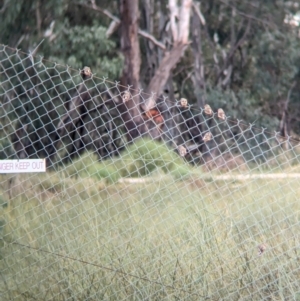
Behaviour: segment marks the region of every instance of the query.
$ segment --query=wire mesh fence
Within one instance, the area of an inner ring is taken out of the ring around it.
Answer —
[[[0,295],[2,300],[294,300],[300,299],[299,239],[300,227],[300,206],[298,200],[300,171],[298,142],[289,137],[283,138],[278,133],[229,117],[230,113],[208,105],[199,109],[183,98],[178,101],[158,99],[154,108],[144,112],[140,105],[154,95],[148,95],[92,74],[90,69],[76,70],[1,45],[0,52],[0,159]],[[26,172],[28,159],[46,159],[47,172]],[[16,166],[24,170],[20,173],[12,171]]]

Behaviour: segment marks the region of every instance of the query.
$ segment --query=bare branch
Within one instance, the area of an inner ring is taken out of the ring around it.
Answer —
[[[199,5],[196,5],[193,1],[192,3],[194,10],[200,21],[203,26],[206,24],[205,18],[204,17],[200,10]]]
[[[108,10],[100,8],[101,7],[94,5],[96,4],[91,5],[93,6],[82,3],[75,3],[78,5],[86,8],[91,9],[95,11],[99,12],[103,14],[109,18],[115,21],[116,22],[120,23],[120,19],[109,12]]]
[[[234,55],[237,50],[245,41],[250,31],[251,27],[251,21],[249,18],[247,25],[247,26],[243,35],[237,42],[236,44],[231,46],[231,48],[229,52],[226,56],[225,59],[224,66],[220,71],[217,78],[216,82],[218,82],[221,76],[226,69],[228,65],[228,64]],[[227,82],[227,81],[228,80],[224,81]]]
[[[113,23],[114,28],[109,28],[107,35],[108,37],[111,33],[112,35],[112,30],[115,30],[117,26],[118,26],[121,24],[121,20],[117,17],[110,13],[108,10],[104,9],[101,8],[95,5],[91,6],[92,5],[88,5],[81,3],[76,3],[76,4],[86,8],[91,9],[102,14],[106,16],[114,21],[114,25]],[[166,49],[165,45],[161,42],[157,40],[154,36],[140,29],[138,29],[138,34],[143,37],[149,40],[155,45],[160,48],[164,50]]]
[[[290,87],[288,91],[287,97],[285,102],[284,105],[284,110],[287,111],[288,107],[288,105],[290,101],[291,94],[296,85],[296,81],[294,81]]]
[[[36,5],[36,11],[35,9],[36,14],[36,18],[37,26],[38,35],[40,38],[41,34],[41,20],[40,5],[39,0]]]
[[[232,73],[233,69],[232,65],[231,65],[227,68],[226,72],[226,76],[224,80],[222,81],[222,85],[225,86],[229,83]]]
[[[236,44],[234,47],[232,47],[228,55],[227,56],[227,61],[229,61],[232,57],[236,51],[245,41],[250,31],[251,27],[251,20],[248,20],[247,26],[245,31],[243,35],[240,39]]]
[[[112,20],[106,32],[106,37],[110,37],[118,28],[120,24],[121,23],[115,22],[117,21]]]
[[[1,9],[0,10],[1,15],[3,13],[4,13],[8,5],[9,1],[6,1],[3,5]]]
[[[294,81],[290,87],[288,91],[286,99],[284,102],[280,124],[280,132],[283,137],[285,137],[289,136],[290,129],[289,128],[289,124],[291,119],[289,118],[288,105],[290,101],[291,94],[296,84],[296,81]],[[287,150],[289,147],[289,146],[286,140],[285,147]]]
[[[267,25],[271,25],[271,23],[262,19],[260,19],[252,15],[247,14],[238,10],[234,5],[230,4],[225,0],[219,0],[221,3],[225,5],[234,9],[235,9],[236,13],[243,17],[247,18],[248,19],[254,20],[260,23]],[[253,6],[256,7],[257,9],[257,6]]]
[[[138,30],[138,34],[145,38],[149,40],[154,44],[160,48],[164,50],[166,49],[166,47],[163,43],[159,41],[152,35],[140,29]]]

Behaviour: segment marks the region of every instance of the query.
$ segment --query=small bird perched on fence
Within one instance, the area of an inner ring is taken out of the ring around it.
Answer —
[[[90,67],[85,66],[81,71],[81,75],[84,80],[91,78],[92,74]]]
[[[188,103],[187,99],[183,98],[181,98],[180,101],[180,106],[184,108],[187,108],[188,107]]]
[[[213,114],[213,112],[210,106],[211,105],[205,104],[204,109],[204,113],[207,115],[212,116]]]
[[[218,111],[217,115],[218,113],[218,118],[224,120],[226,119],[226,116],[224,111],[221,107],[220,109],[219,107]]]
[[[131,97],[131,93],[129,91],[125,91],[122,96],[123,103],[125,103],[129,101]]]
[[[212,139],[212,135],[211,132],[208,132],[204,135],[203,140],[205,143],[211,140]]]
[[[185,147],[181,145],[179,146],[178,147],[178,152],[181,157],[184,157],[187,153],[187,151]]]

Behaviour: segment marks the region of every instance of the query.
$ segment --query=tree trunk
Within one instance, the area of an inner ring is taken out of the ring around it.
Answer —
[[[156,99],[160,96],[173,68],[175,67],[184,53],[184,51],[188,44],[189,31],[190,15],[191,8],[192,4],[192,0],[182,0],[180,9],[179,9],[175,0],[169,0],[170,18],[170,24],[173,40],[173,46],[170,50],[165,52],[159,66],[149,84],[146,90],[147,94],[153,94],[153,97],[148,98],[143,105],[143,108],[146,112],[156,105]],[[178,24],[176,21],[177,16],[179,19]]]
[[[201,16],[199,5],[199,3],[194,3],[194,13],[192,19],[192,29],[191,27],[192,35],[192,47],[194,58],[194,74],[192,80],[194,87],[194,92],[197,99],[197,103],[198,107],[204,108],[204,105],[206,101],[205,81],[204,76],[204,68],[202,56],[202,52],[201,29],[201,20],[200,16]]]
[[[153,7],[154,5],[153,0],[143,0],[142,3],[142,16],[143,24],[141,24],[150,35],[153,35],[153,16],[152,18],[154,8]],[[155,46],[150,40],[146,39],[144,39],[144,43],[145,47],[147,62],[147,67],[143,73],[146,75],[142,77],[148,77],[148,76],[152,77],[154,73],[153,70],[157,64],[157,59],[155,51]]]
[[[179,61],[187,45],[183,44],[179,44],[174,46],[171,50],[165,53],[163,58],[159,66],[151,80],[147,88],[146,92],[152,95],[152,92],[154,96],[146,102],[144,108],[146,112],[153,107],[154,107],[156,102],[156,98],[159,97],[162,92],[164,87],[168,80],[170,73]]]
[[[138,35],[139,25],[138,27],[139,16],[138,0],[121,0],[120,4],[121,18],[121,47],[124,57],[124,65],[121,80],[121,84],[126,87],[130,85],[134,94],[128,101],[124,103],[124,106],[121,111],[125,111],[122,114],[127,133],[127,138],[129,142],[141,135],[143,131],[142,127],[143,121],[139,109],[140,99],[138,91],[139,89],[139,81],[140,65],[141,65],[139,44]]]

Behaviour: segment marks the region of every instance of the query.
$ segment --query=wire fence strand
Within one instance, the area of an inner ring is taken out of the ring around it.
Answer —
[[[198,108],[185,98],[175,100],[159,97],[154,108],[143,111],[143,103],[152,96],[104,78],[98,78],[89,67],[77,70],[1,45],[0,50],[0,291],[1,300],[224,300],[296,300],[300,298],[299,239],[300,187],[299,143],[294,137],[283,137],[273,129],[258,128],[253,124],[231,118],[230,113],[215,107],[213,103]],[[46,173],[41,169],[45,161]]]

